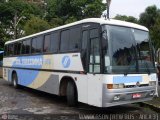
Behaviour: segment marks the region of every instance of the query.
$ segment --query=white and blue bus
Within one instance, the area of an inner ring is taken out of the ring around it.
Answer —
[[[19,85],[61,96],[66,96],[68,104],[73,107],[78,102],[80,102],[99,107],[106,107],[152,100],[156,89],[156,73],[153,52],[151,42],[149,38],[149,32],[146,27],[131,23],[115,20],[105,20],[98,18],[89,18],[91,19],[86,19],[42,32],[11,41],[5,42],[5,52],[3,62],[3,78],[11,83],[15,88]]]

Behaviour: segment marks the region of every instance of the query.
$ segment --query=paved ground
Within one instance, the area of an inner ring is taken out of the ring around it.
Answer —
[[[131,104],[127,105],[108,108],[99,108],[90,106],[83,104],[79,104],[79,106],[77,107],[68,107],[64,98],[62,98],[52,95],[41,92],[26,88],[16,89],[15,89],[11,86],[5,81],[1,79],[0,80],[0,114],[0,119],[7,119],[5,118],[12,119],[23,119],[25,120],[33,117],[38,120],[43,119],[49,120],[52,119],[85,119],[83,118],[87,116],[85,115],[90,115],[91,118],[96,115],[96,118],[103,119],[118,120],[123,117],[123,120],[132,119],[138,120],[138,118],[142,120],[158,120],[158,113],[150,109],[145,107],[141,107],[137,104]]]

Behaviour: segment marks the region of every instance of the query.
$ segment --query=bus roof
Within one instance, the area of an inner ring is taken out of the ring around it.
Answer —
[[[58,27],[54,28],[44,31],[34,34],[21,38],[14,40],[6,42],[5,44],[8,44],[14,42],[23,40],[29,38],[31,38],[38,35],[44,34],[48,32],[51,32],[52,31],[61,29],[72,26],[84,23],[98,23],[102,25],[104,24],[115,25],[121,26],[134,28],[139,29],[146,31],[149,31],[146,27],[136,24],[124,21],[116,20],[112,19],[108,20],[109,19],[105,20],[104,18],[87,18],[89,19],[85,19],[72,23],[68,24]]]

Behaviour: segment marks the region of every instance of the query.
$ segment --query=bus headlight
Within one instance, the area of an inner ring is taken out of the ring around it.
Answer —
[[[156,81],[150,81],[149,84],[151,86],[156,86]]]
[[[119,89],[124,88],[124,84],[107,84],[107,89]]]

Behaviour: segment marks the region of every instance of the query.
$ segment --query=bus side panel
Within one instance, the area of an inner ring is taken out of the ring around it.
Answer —
[[[31,70],[22,69],[18,69],[16,70],[18,79],[18,84],[22,85],[27,87],[28,86],[33,83],[33,81],[37,78],[39,71]]]
[[[22,70],[17,70],[17,72],[19,80],[19,84],[30,88],[42,91],[49,93],[58,95],[59,91],[59,76],[54,74],[51,73],[53,72],[42,71],[28,70],[24,70],[20,69]]]
[[[95,106],[102,107],[102,86],[103,88],[102,84],[103,86],[102,81],[102,75],[100,74],[87,74],[88,78],[88,104]]]
[[[77,81],[76,82],[78,94],[78,101],[84,103],[88,104],[88,82],[87,75],[85,75],[79,74],[81,75],[77,75]]]
[[[8,68],[4,68],[3,66],[3,79],[8,81]]]
[[[37,89],[45,92],[58,95],[59,93],[59,75],[53,74],[51,74],[45,83],[42,83],[44,84],[37,88]],[[40,74],[47,74],[44,72],[42,73]],[[41,78],[42,82],[43,81],[45,80]]]
[[[11,57],[9,58],[3,58],[3,78],[6,80],[11,82],[12,77],[12,73],[13,69],[9,67],[13,67],[12,66],[17,58],[15,57]]]
[[[3,68],[3,79],[7,81],[11,82],[11,77],[12,69],[10,68]]]

